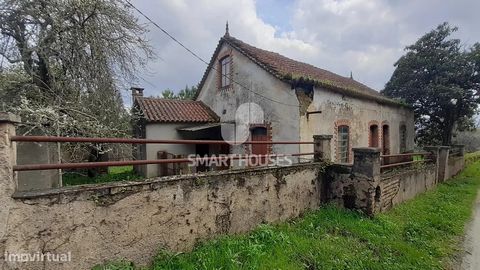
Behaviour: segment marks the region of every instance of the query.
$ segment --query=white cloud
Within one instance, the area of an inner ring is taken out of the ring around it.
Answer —
[[[376,89],[381,89],[388,80],[393,70],[393,64],[401,55],[405,46],[412,43],[423,34],[446,20],[460,27],[459,37],[470,43],[480,40],[479,18],[476,13],[480,8],[480,1],[472,0],[448,1],[428,0],[418,1],[414,0],[396,1],[370,0],[298,0],[288,9],[289,13],[269,14],[269,17],[283,18],[292,25],[286,32],[277,25],[271,25],[260,17],[254,0],[224,0],[220,1],[206,0],[163,0],[157,1],[137,0],[132,2],[163,27],[206,60],[209,61],[220,37],[224,34],[226,20],[230,25],[230,33],[241,40],[264,49],[278,52],[292,58],[310,63],[345,76],[353,70],[354,78]],[[169,88],[176,90],[184,86],[197,84],[201,78],[206,66],[194,58],[151,25],[149,36],[160,59],[153,61],[143,77],[152,83],[141,82],[147,89],[147,94],[158,95],[164,89]]]

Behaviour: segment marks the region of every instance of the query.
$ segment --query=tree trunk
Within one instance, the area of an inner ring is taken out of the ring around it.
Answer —
[[[100,151],[98,147],[92,146],[91,145],[90,152],[90,153],[88,161],[91,162],[95,162],[108,161],[108,156]],[[89,168],[87,172],[89,177],[93,178],[94,177],[98,176],[100,174],[104,174],[108,172],[108,168],[106,167],[101,167],[97,168]]]

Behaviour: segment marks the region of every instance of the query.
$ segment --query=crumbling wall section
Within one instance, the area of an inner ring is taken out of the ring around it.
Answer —
[[[143,265],[149,263],[159,249],[164,248],[175,251],[185,251],[190,249],[199,241],[221,234],[233,234],[247,232],[262,223],[275,223],[297,217],[307,210],[319,207],[321,199],[322,163],[310,163],[286,167],[264,168],[227,172],[214,172],[203,175],[180,176],[154,179],[143,182],[117,183],[57,189],[41,192],[28,192],[16,193],[13,199],[7,202],[10,210],[5,232],[0,241],[1,257],[4,253],[33,252],[64,254],[70,251],[72,261],[67,263],[49,262],[15,263],[0,260],[0,269],[89,269],[95,265],[109,261],[123,259]]]

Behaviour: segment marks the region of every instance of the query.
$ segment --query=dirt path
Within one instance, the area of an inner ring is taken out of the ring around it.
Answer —
[[[479,191],[475,205],[474,213],[474,217],[470,224],[469,224],[465,238],[465,254],[461,266],[461,270],[480,270],[480,193]]]

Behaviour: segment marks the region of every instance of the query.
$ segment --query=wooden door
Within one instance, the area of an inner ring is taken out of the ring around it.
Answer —
[[[255,127],[251,129],[251,141],[269,141],[269,138],[267,133],[267,129],[264,127]],[[256,155],[267,155],[268,153],[269,145],[267,144],[252,144],[251,147],[251,154]],[[259,158],[252,158],[251,163],[254,164],[265,164],[266,162],[266,157],[261,157]]]

